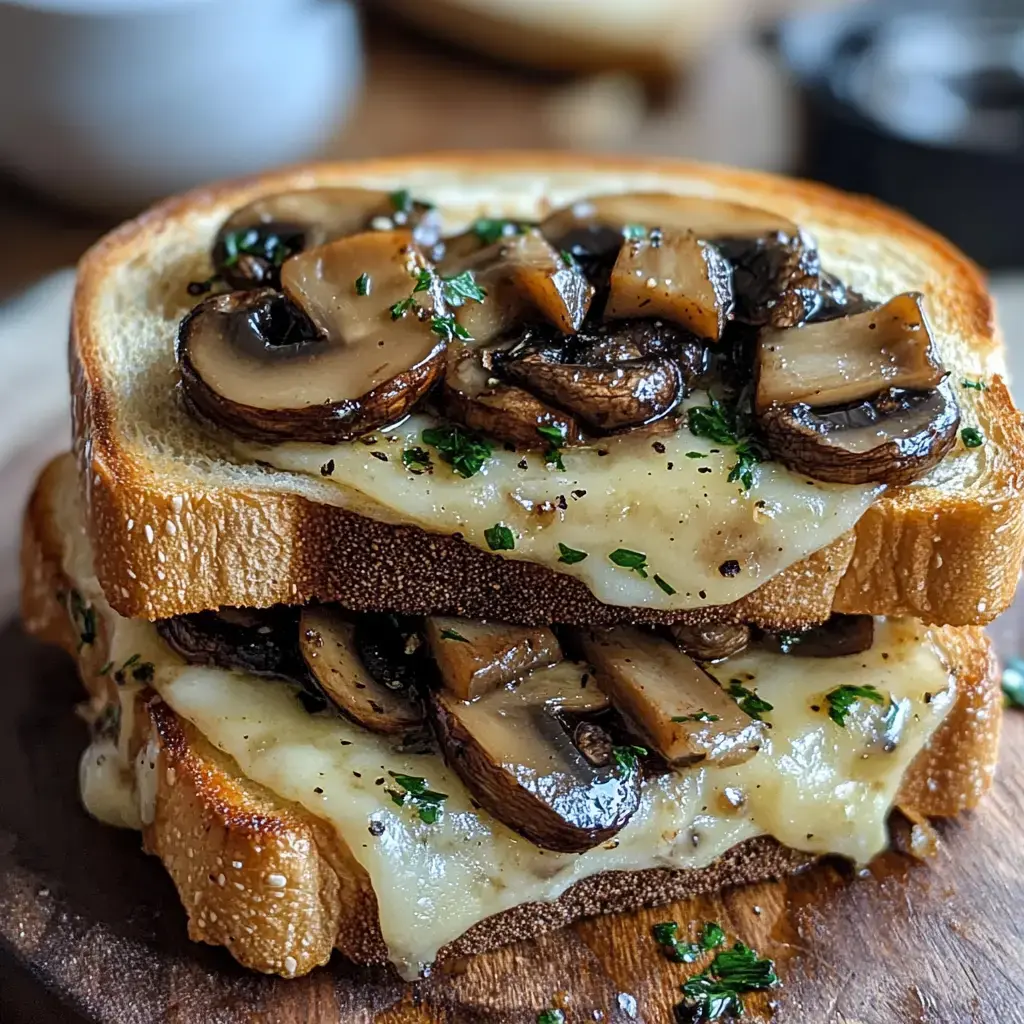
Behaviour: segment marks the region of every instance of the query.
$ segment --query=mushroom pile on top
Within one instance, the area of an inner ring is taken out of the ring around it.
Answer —
[[[438,211],[407,193],[324,188],[267,196],[236,211],[219,230],[213,247],[214,279],[190,289],[196,294],[216,281],[229,289],[202,299],[180,325],[177,353],[185,402],[196,415],[251,441],[340,443],[399,421],[420,406],[462,428],[524,449],[584,445],[609,434],[702,429],[684,402],[693,391],[707,392],[722,430],[745,439],[750,458],[777,461],[809,477],[828,482],[900,484],[921,476],[955,443],[960,414],[917,293],[905,293],[881,304],[869,301],[823,270],[814,241],[788,218],[723,200],[652,193],[597,196],[555,211],[539,223],[481,218],[459,235],[442,239]]]

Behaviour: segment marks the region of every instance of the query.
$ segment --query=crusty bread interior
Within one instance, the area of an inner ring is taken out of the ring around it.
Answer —
[[[293,977],[327,961],[335,947],[359,963],[386,961],[372,886],[335,831],[314,816],[245,778],[233,760],[218,750],[151,691],[143,691],[136,704],[130,748],[154,759],[156,784],[151,823],[143,830],[146,849],[160,858],[172,877],[187,912],[192,939],[225,946],[240,963],[255,970]],[[522,904],[478,923],[441,952],[441,959],[474,953],[558,928],[580,917],[669,902],[725,887],[777,877],[804,868],[813,858],[763,837],[741,843],[703,870],[604,873],[581,880],[553,902]],[[942,644],[958,677],[956,703],[904,778],[896,803],[913,818],[951,816],[975,805],[990,784],[997,754],[1001,707],[998,671],[990,645],[981,628],[945,628],[941,632]],[[97,671],[109,656],[102,624],[96,642],[83,648],[59,595],[70,587],[61,567],[66,539],[57,526],[61,492],[72,474],[68,455],[55,460],[42,474],[26,513],[22,553],[22,615],[28,631],[63,648],[77,661],[86,688],[98,695],[110,679]],[[290,878],[287,898],[269,899],[265,880],[277,874]],[[245,866],[226,886],[224,866],[236,862]]]
[[[816,235],[825,267],[868,296],[887,297],[906,290],[922,290],[943,360],[957,382],[964,424],[981,428],[987,443],[969,453],[960,445],[921,482],[889,490],[856,526],[854,543],[792,567],[793,579],[768,582],[736,605],[671,615],[682,620],[743,619],[775,626],[820,621],[831,610],[910,616],[953,625],[987,622],[1010,602],[1024,550],[1024,432],[1003,381],[1004,363],[989,298],[978,269],[938,236],[880,204],[805,182],[693,164],[562,155],[496,153],[408,158],[367,163],[315,165],[197,191],[166,202],[107,236],[82,261],[74,310],[71,349],[76,445],[99,578],[113,606],[125,616],[152,618],[224,605],[255,606],[320,599],[413,612],[434,610],[535,622],[657,618],[647,610],[601,606],[578,580],[533,564],[496,557],[452,538],[366,521],[338,507],[338,489],[318,478],[268,469],[233,459],[225,439],[195,423],[179,402],[173,348],[179,322],[192,303],[185,284],[210,275],[208,248],[218,226],[232,210],[262,193],[323,185],[405,188],[439,205],[451,231],[483,213],[532,218],[582,195],[627,190],[658,190],[723,197],[785,214]],[[964,376],[988,382],[982,391],[958,387]]]

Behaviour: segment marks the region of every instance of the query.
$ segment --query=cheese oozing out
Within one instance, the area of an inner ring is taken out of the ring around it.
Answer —
[[[788,846],[816,854],[835,853],[863,864],[887,845],[886,821],[907,768],[928,742],[956,699],[955,679],[936,634],[915,620],[877,620],[873,648],[855,655],[817,660],[751,650],[708,668],[726,686],[733,678],[773,706],[762,717],[771,725],[757,754],[744,764],[726,768],[698,765],[646,780],[639,809],[614,840],[578,855],[541,850],[474,805],[467,790],[438,754],[413,754],[333,713],[310,715],[297,698],[297,687],[231,671],[187,665],[164,644],[151,623],[121,618],[109,606],[94,576],[88,542],[74,509],[76,488],[70,487],[63,534],[69,540],[62,568],[103,620],[113,661],[119,664],[136,654],[155,665],[152,684],[174,711],[195,725],[211,743],[234,758],[244,775],[287,800],[296,802],[334,828],[368,876],[377,900],[381,931],[395,965],[410,978],[444,946],[482,919],[521,903],[554,900],[576,881],[603,871],[703,867],[743,840],[768,834]],[[127,740],[133,716],[124,713],[120,740],[98,738],[82,758],[82,801],[96,818],[134,828],[153,820],[158,752],[147,742],[130,763]],[[430,789],[448,794],[437,822],[422,822],[412,800],[398,807],[387,791],[401,791],[390,772],[424,778]],[[842,727],[829,718],[825,695],[839,685],[876,686],[885,702],[855,701]],[[122,706],[130,707],[132,687],[120,690]]]
[[[665,609],[689,609],[730,603],[744,597],[768,579],[850,531],[884,489],[881,485],[852,486],[817,482],[771,461],[754,468],[755,486],[748,491],[728,477],[738,458],[733,448],[693,435],[687,427],[655,438],[626,434],[562,452],[564,472],[547,463],[543,452],[509,452],[497,445],[478,473],[464,479],[422,440],[422,431],[435,421],[417,414],[394,427],[372,433],[377,443],[351,442],[331,446],[286,442],[272,447],[236,441],[237,453],[246,460],[261,460],[283,470],[314,476],[328,485],[324,499],[381,522],[414,525],[438,534],[460,534],[469,543],[489,552],[486,531],[500,523],[513,531],[515,546],[500,556],[531,561],[578,578],[604,604]],[[432,472],[413,473],[403,464],[403,450],[424,447],[431,454]],[[647,557],[646,575],[612,562],[609,557],[617,548],[640,553]],[[561,560],[560,543],[588,556],[570,564]],[[708,396],[695,392],[687,405],[706,404]],[[722,571],[722,564],[737,561],[740,572]],[[670,586],[671,593],[656,583],[654,574]],[[333,463],[333,469],[326,477],[321,469]]]

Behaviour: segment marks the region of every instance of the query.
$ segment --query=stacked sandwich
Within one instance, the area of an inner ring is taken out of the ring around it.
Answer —
[[[786,874],[830,853],[864,864],[886,847],[895,817],[919,824],[973,806],[992,779],[1001,707],[994,662],[981,626],[1010,602],[1024,546],[1024,430],[1007,392],[989,301],[976,268],[936,236],[886,209],[811,185],[722,169],[502,154],[312,167],[206,190],[166,203],[107,237],[81,263],[71,342],[75,450],[45,469],[26,513],[23,616],[30,631],[67,648],[80,665],[93,739],[80,764],[84,805],[100,820],[137,829],[176,882],[194,939],[222,945],[251,969],[294,977],[341,953],[361,963],[393,961],[408,975],[434,961],[550,930],[572,920]]]

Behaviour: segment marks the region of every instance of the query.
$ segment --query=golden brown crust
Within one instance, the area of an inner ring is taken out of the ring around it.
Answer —
[[[790,570],[802,583],[785,598],[792,576],[782,575],[728,608],[670,615],[600,605],[574,577],[492,555],[450,538],[360,520],[351,513],[288,491],[166,475],[123,441],[104,376],[98,308],[107,278],[192,216],[234,208],[264,191],[329,182],[396,181],[401,175],[481,176],[502,171],[547,175],[615,173],[628,188],[637,176],[659,174],[658,188],[684,188],[695,179],[834,231],[864,261],[890,263],[903,257],[919,266],[920,286],[939,307],[935,320],[979,372],[1001,365],[992,307],[979,270],[940,236],[869,199],[842,194],[814,183],[682,162],[520,153],[443,155],[301,168],[206,188],[169,200],[105,237],[81,262],[72,326],[71,356],[76,444],[101,582],[113,606],[126,616],[153,618],[223,605],[259,606],[321,598],[360,608],[384,607],[411,612],[430,609],[537,623],[741,619],[776,627],[820,621],[834,604],[835,610],[905,615],[955,625],[987,622],[1008,604],[1024,552],[1024,428],[1000,378],[985,392],[962,392],[987,433],[992,462],[983,479],[970,488],[898,487],[883,497],[856,527],[856,554],[836,592],[837,554],[807,560]]]
[[[189,916],[189,934],[196,940],[225,945],[242,964],[255,970],[294,976],[326,961],[333,946],[360,964],[386,960],[371,883],[330,826],[244,777],[233,760],[217,750],[152,693],[137,703],[133,748],[153,757],[156,785],[145,847],[161,858],[175,882]],[[440,958],[470,954],[556,929],[581,917],[668,902],[733,885],[770,879],[801,870],[815,858],[761,837],[738,845],[703,870],[610,872],[584,879],[550,903],[522,904],[477,924],[443,950]],[[958,684],[957,701],[927,747],[911,765],[896,802],[912,815],[951,816],[975,805],[991,781],[996,758],[1001,708],[998,668],[985,633],[979,628],[945,628],[938,632]],[[85,667],[88,658],[107,658],[103,637],[85,656],[57,593],[69,586],[61,568],[61,540],[53,526],[54,489],[67,474],[67,455],[45,469],[28,506],[22,548],[22,614],[27,630],[75,656],[85,681],[96,675]],[[285,889],[267,882],[274,874],[289,880]]]

